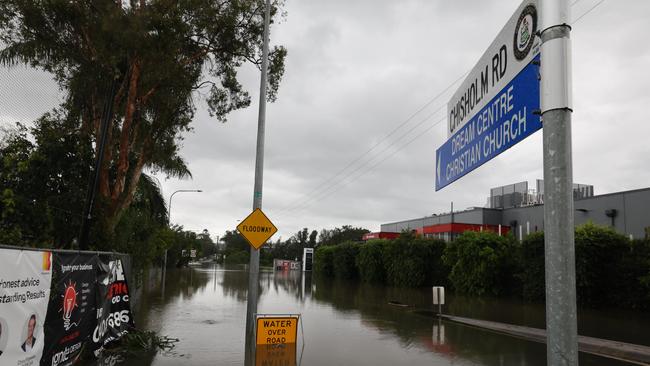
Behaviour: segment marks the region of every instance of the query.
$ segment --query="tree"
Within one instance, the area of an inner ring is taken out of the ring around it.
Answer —
[[[320,238],[319,245],[329,245],[338,244],[347,241],[361,241],[364,234],[371,232],[368,229],[353,227],[349,225],[345,225],[340,228],[337,228],[330,230],[323,229],[320,234]]]
[[[316,230],[314,230],[310,233],[309,238],[309,247],[313,248],[316,246],[318,233]]]
[[[0,3],[0,43],[6,45],[0,52],[0,62],[4,65],[27,64],[52,73],[67,98],[61,109],[61,118],[73,123],[68,131],[96,155],[101,137],[101,120],[103,107],[107,102],[113,107],[100,174],[99,205],[102,210],[102,228],[109,233],[113,232],[121,216],[133,201],[144,168],[162,172],[173,177],[188,177],[190,173],[178,149],[183,132],[189,131],[199,90],[205,93],[210,113],[220,121],[225,121],[228,112],[249,106],[252,99],[238,80],[237,71],[247,61],[259,67],[263,34],[263,0],[220,1],[212,0],[142,0],[138,1],[106,0],[67,1],[5,0]],[[276,46],[270,54],[268,99],[274,100],[284,68],[285,48]],[[271,10],[272,19],[279,17],[281,4],[275,1]]]
[[[135,268],[140,269],[144,268],[151,264],[154,259],[162,257],[165,249],[173,248],[174,244],[178,242],[175,237],[179,232],[167,228],[168,219],[167,210],[160,186],[155,179],[143,174],[138,184],[133,203],[122,216],[110,241],[100,241],[99,249],[122,252],[131,254]]]
[[[331,237],[332,233],[331,230],[325,229],[321,229],[321,230],[318,237],[318,242],[319,246],[321,244],[328,243],[331,241]]]
[[[309,233],[309,232],[308,228],[303,228],[302,231],[297,232],[295,236],[296,241],[302,246],[306,245],[308,239]]]
[[[204,257],[209,257],[216,253],[217,249],[216,245],[211,238],[208,230],[204,229],[201,233],[197,235],[197,239],[201,248],[201,255]]]
[[[78,235],[83,203],[79,198],[84,196],[89,168],[92,164],[92,155],[84,143],[67,132],[74,128],[74,121],[60,116],[56,111],[41,117],[30,129],[18,123],[14,129],[6,130],[0,148],[0,227],[0,243],[22,246],[64,248],[70,246]],[[174,232],[167,227],[168,220],[166,204],[157,180],[143,173],[134,194],[133,203],[125,210],[110,240],[106,238],[97,241],[96,249],[125,252],[132,255],[134,268],[140,269],[147,266],[175,243]],[[102,232],[93,232],[95,238]]]
[[[78,234],[83,202],[79,197],[83,197],[88,177],[88,167],[92,165],[92,157],[90,151],[84,148],[84,143],[67,132],[74,128],[74,123],[53,111],[43,116],[29,128],[18,123],[14,129],[6,131],[0,150],[0,230],[0,242],[7,244],[46,247],[68,247]]]
[[[223,235],[221,239],[225,244],[225,254],[230,255],[235,252],[245,251],[249,251],[250,247],[248,243],[244,237],[240,233],[235,230],[232,231],[228,231]]]

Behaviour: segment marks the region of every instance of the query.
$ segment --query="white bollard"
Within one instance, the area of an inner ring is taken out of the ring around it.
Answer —
[[[444,287],[436,286],[432,287],[433,295],[433,303],[434,305],[438,305],[439,309],[439,314],[442,314],[442,305],[444,305],[445,301],[445,292]]]

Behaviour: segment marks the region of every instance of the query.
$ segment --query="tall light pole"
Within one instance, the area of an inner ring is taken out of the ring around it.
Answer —
[[[183,192],[197,192],[199,193],[203,191],[198,189],[194,189],[192,190],[177,190],[173,192],[170,196],[168,208],[168,221],[170,228],[171,226],[171,216],[172,200],[175,194]],[[163,268],[163,283],[164,285],[164,280],[166,273],[167,259],[167,255],[168,251],[166,248],[165,253]]]
[[[265,126],[266,114],[267,74],[268,65],[270,14],[270,0],[265,0],[265,6],[262,59],[261,66],[261,73],[257,138],[256,151],[255,176],[253,198],[253,211],[262,208],[262,198],[264,155]],[[258,250],[251,246],[250,252],[246,323],[245,344],[245,366],[253,366],[255,362],[255,318],[257,311],[259,276],[259,260],[260,254]]]

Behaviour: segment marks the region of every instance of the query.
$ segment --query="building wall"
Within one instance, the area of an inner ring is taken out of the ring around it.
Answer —
[[[645,234],[644,229],[650,226],[650,189],[639,190],[610,194],[587,199],[581,200],[575,202],[575,208],[588,210],[585,212],[576,211],[576,224],[580,224],[591,221],[597,224],[611,226],[612,224],[612,218],[606,216],[605,210],[617,209],[617,215],[613,220],[614,228],[619,232],[627,234],[631,234],[634,238],[643,238]]]
[[[483,222],[484,224],[493,225],[498,225],[503,224],[503,211],[499,209],[484,209],[482,210],[483,216]]]
[[[429,226],[452,223],[452,217],[450,213],[447,213],[438,215],[396,222],[392,223],[382,224],[380,232],[401,232],[405,230],[417,230]],[[473,224],[482,225],[480,224],[499,225],[501,222],[501,210],[497,209],[475,208],[470,210],[455,212],[453,216],[453,222],[460,223]]]
[[[452,221],[456,223],[475,224],[480,225],[484,223],[483,220],[484,220],[483,213],[483,208],[477,208],[467,211],[462,211],[454,214],[454,221]]]
[[[646,228],[650,227],[650,188],[637,190],[615,193],[591,197],[574,201],[574,206],[576,210],[574,216],[576,225],[592,222],[597,225],[608,226],[612,225],[612,219],[606,215],[606,211],[614,209],[617,211],[613,227],[619,232],[626,235],[631,235],[635,238],[644,238]],[[509,226],[517,239],[524,238],[530,233],[544,230],[544,205],[531,206],[502,209],[475,208],[470,210],[455,213],[453,219],[455,223],[496,225]],[[423,227],[451,223],[451,215],[447,213],[440,215],[403,221],[381,225],[381,232],[400,232],[404,230],[417,230],[421,232]]]
[[[625,207],[624,213],[625,225],[625,229],[627,233],[632,234],[636,238],[643,238],[646,234],[646,228],[650,228],[650,189],[645,190],[632,191],[625,194],[625,199],[624,203]]]
[[[643,238],[645,234],[645,228],[650,226],[650,188],[591,197],[574,201],[574,218],[575,225],[581,225],[590,222],[603,226],[611,226],[620,233],[627,235],[631,235],[635,238]],[[509,209],[503,210],[503,224],[508,225],[512,222],[517,220],[517,226],[522,226],[524,238],[526,235],[526,222],[530,223],[530,232],[534,232],[536,226],[541,232],[544,228],[544,213],[543,205]],[[616,209],[617,214],[612,223],[612,219],[606,215],[606,211]],[[519,228],[513,228],[519,239]]]
[[[503,210],[502,225],[511,226],[512,233],[518,239],[523,239],[530,233],[537,231],[543,231],[544,217],[544,212],[543,205],[537,205],[535,206],[521,207]]]

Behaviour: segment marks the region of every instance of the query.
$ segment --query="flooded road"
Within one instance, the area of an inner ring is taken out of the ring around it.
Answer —
[[[375,286],[353,282],[321,281],[307,273],[262,271],[260,275],[260,297],[258,309],[260,313],[301,314],[303,332],[298,331],[297,364],[313,366],[329,365],[545,365],[545,345],[435,319],[431,315],[431,289],[406,289]],[[140,365],[243,365],[247,280],[247,274],[242,267],[209,266],[184,269],[168,272],[164,292],[158,276],[146,276],[136,309],[136,325],[180,340],[173,351],[136,359],[114,356],[102,364]],[[544,305],[529,305],[501,300],[471,299],[449,295],[443,313],[537,327],[544,326]],[[650,345],[650,315],[635,313],[581,311],[579,315],[580,334],[646,345]],[[580,353],[580,364],[597,366],[630,364]],[[391,306],[390,301],[410,306]]]

